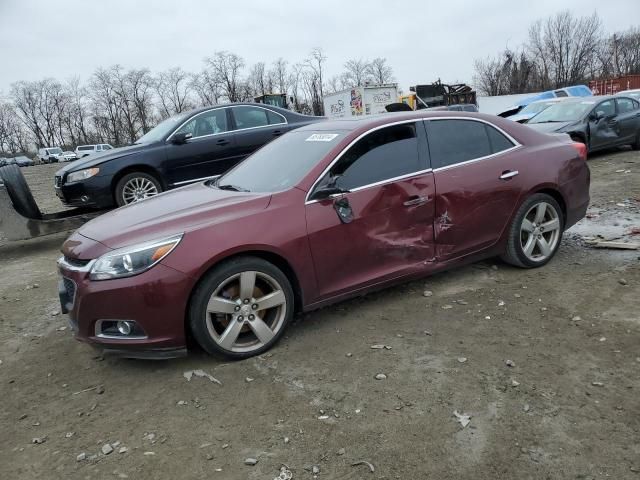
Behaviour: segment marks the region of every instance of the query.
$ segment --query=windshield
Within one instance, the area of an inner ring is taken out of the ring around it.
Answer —
[[[57,154],[62,153],[62,150],[60,148],[56,147],[57,148],[53,148],[49,149],[49,153],[52,154]]]
[[[555,104],[549,107],[531,119],[528,123],[532,124],[550,122],[561,122],[576,121],[584,117],[586,113],[590,111],[594,107],[595,103],[594,101],[575,102],[569,101]]]
[[[218,187],[232,186],[234,190],[258,192],[276,192],[290,188],[300,181],[317,163],[325,155],[344,137],[344,132],[338,131],[334,132],[305,130],[291,132],[269,143],[250,156],[232,170],[220,178],[216,184]]]
[[[521,110],[520,114],[535,114],[540,112],[544,110],[548,107],[558,102],[536,102],[530,104]]]
[[[137,144],[143,144],[156,142],[162,140],[185,120],[189,115],[189,113],[183,113],[166,119],[160,123],[136,141]]]

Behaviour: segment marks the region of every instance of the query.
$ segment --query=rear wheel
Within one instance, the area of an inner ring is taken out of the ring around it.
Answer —
[[[14,207],[17,212],[26,217],[34,219],[41,219],[42,215],[27,183],[19,167],[16,164],[7,165],[0,168],[0,176],[6,187]]]
[[[162,187],[159,181],[152,175],[142,172],[132,172],[122,177],[116,185],[115,194],[115,199],[118,206],[122,206],[134,203],[156,195],[162,192]]]
[[[256,257],[242,257],[223,263],[207,274],[195,291],[190,304],[189,321],[191,330],[196,340],[204,350],[211,354],[237,359],[247,358],[261,353],[271,348],[281,337],[294,312],[294,298],[291,285],[285,274],[271,263]]]
[[[544,265],[550,261],[559,248],[564,226],[564,221],[561,208],[554,198],[547,194],[539,193],[531,196],[523,203],[518,211],[510,228],[506,251],[502,257],[507,263],[524,268],[532,268]]]

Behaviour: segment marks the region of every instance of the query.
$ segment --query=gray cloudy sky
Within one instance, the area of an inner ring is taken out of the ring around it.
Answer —
[[[280,56],[292,63],[302,60],[314,46],[322,47],[327,57],[327,76],[341,72],[343,63],[350,58],[386,57],[393,68],[397,80],[404,89],[413,84],[430,82],[440,77],[445,82],[472,81],[474,59],[495,54],[506,45],[516,47],[526,38],[528,24],[566,8],[579,15],[599,12],[605,30],[611,32],[628,28],[640,19],[640,0],[546,0],[524,1],[502,0],[460,0],[456,2],[371,0],[266,1],[254,0],[215,1],[195,0],[0,0],[0,93],[8,94],[11,83],[20,80],[34,80],[49,76],[64,79],[77,75],[86,80],[97,67],[118,63],[126,67],[147,67],[154,72],[176,66],[192,71],[200,70],[203,58],[218,50],[230,50],[242,56],[248,65],[258,61],[270,62]]]

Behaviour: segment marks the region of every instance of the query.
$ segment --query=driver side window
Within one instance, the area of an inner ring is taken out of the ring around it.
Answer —
[[[330,183],[333,178],[338,177],[335,184],[339,188],[349,190],[420,171],[420,163],[415,123],[408,123],[380,129],[368,134],[347,150],[332,168],[323,184]]]
[[[226,113],[225,109],[216,109],[199,114],[194,117],[185,124],[177,131],[173,134],[186,133],[192,133],[192,138],[196,138],[228,131]]]

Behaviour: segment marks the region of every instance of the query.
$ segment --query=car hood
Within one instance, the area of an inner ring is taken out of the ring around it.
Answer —
[[[569,122],[560,122],[538,123],[527,123],[526,125],[540,132],[547,133],[556,132],[561,130],[570,125],[575,124],[574,120]]]
[[[112,149],[105,153],[100,153],[92,154],[86,157],[64,167],[56,172],[55,176],[62,176],[66,173],[72,171],[76,171],[97,166],[105,162],[130,155],[149,147],[148,143],[147,144],[134,145]]]
[[[117,248],[190,231],[198,226],[218,224],[267,208],[271,197],[271,193],[258,193],[227,191],[209,187],[205,181],[197,184],[184,187],[111,211],[89,222],[79,229],[78,233],[111,248]]]
[[[509,116],[507,119],[517,122],[521,123],[531,118],[536,114],[531,114],[527,113],[523,114],[519,113],[519,114]]]

